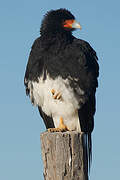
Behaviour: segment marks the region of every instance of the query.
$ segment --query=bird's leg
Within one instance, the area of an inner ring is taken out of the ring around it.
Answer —
[[[61,93],[60,92],[56,92],[53,88],[51,91],[51,92],[54,99],[58,99],[58,101],[61,97]]]
[[[69,131],[69,130],[65,124],[64,125],[63,119],[64,118],[60,117],[60,122],[58,128],[50,128],[49,127],[48,132],[60,132]]]

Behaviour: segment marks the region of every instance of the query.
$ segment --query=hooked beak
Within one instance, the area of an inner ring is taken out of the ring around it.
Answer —
[[[79,23],[75,20],[67,20],[65,21],[63,26],[66,28],[80,29],[81,31],[82,28],[80,24],[81,23]]]
[[[79,22],[78,24],[78,22],[74,20],[74,22],[72,24],[72,28],[78,29],[77,28],[81,30],[82,28],[80,24]]]

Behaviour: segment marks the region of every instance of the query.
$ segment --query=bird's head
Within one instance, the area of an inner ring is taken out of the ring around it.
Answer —
[[[81,29],[81,28],[80,24],[76,21],[74,16],[71,13],[71,12],[65,9],[59,9],[57,10],[52,10],[48,12],[47,13],[44,17],[43,21],[42,22],[40,31],[41,35],[48,34],[46,35],[50,34],[54,34],[55,35],[57,33],[70,32],[70,33],[74,30],[78,28]]]

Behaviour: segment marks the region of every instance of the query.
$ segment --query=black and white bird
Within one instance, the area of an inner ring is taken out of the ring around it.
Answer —
[[[24,82],[26,89],[26,94],[30,97],[32,104],[38,107],[40,114],[44,121],[46,127],[50,132],[63,131],[70,131],[74,130],[85,133],[87,138],[88,145],[87,146],[89,161],[90,161],[92,152],[91,145],[91,134],[93,130],[94,126],[94,116],[96,108],[96,104],[95,95],[98,84],[99,67],[97,61],[98,59],[96,53],[90,45],[89,43],[83,40],[75,38],[71,33],[77,28],[81,29],[80,25],[75,19],[71,12],[65,9],[59,9],[57,10],[51,10],[45,15],[41,25],[40,32],[41,36],[35,40],[32,47],[28,61],[25,74]]]

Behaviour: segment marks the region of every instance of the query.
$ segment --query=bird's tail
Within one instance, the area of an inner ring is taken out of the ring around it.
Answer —
[[[88,133],[87,136],[87,148],[88,162],[88,172],[90,172],[90,169],[92,161],[92,140],[91,133]]]
[[[90,169],[92,161],[92,140],[91,133],[86,133],[88,134],[84,134],[83,137],[84,151],[86,155],[85,155],[87,159],[87,167],[88,175],[90,173]]]

